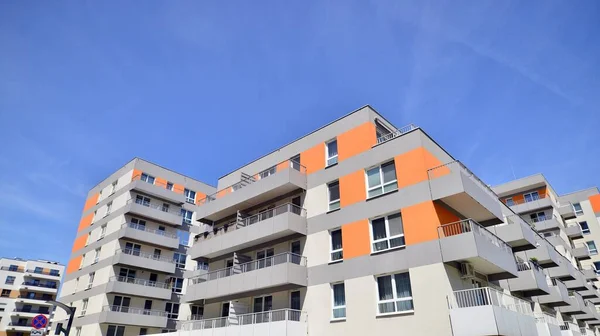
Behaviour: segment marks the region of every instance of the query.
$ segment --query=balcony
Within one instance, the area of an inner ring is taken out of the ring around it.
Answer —
[[[571,322],[565,322],[560,326],[561,334],[563,336],[581,336],[580,329],[577,325]]]
[[[206,299],[214,299],[218,298],[222,301],[252,292],[253,294],[279,291],[307,285],[307,277],[306,258],[289,252],[257,260],[210,272],[191,279],[185,295],[185,301],[190,302]]]
[[[522,219],[518,216],[508,216],[506,219],[507,224],[488,227],[488,229],[501,239],[511,246],[513,252],[515,252],[536,249],[537,235],[531,227]]]
[[[48,307],[44,307],[47,309],[35,309],[27,308],[29,309],[23,308],[14,308],[10,315],[12,316],[24,318],[31,318],[41,314],[44,315],[49,315],[50,311]]]
[[[27,277],[32,277],[42,279],[56,280],[56,281],[60,280],[61,276],[60,273],[51,272],[48,270],[44,270],[26,269],[25,272],[24,276]]]
[[[518,273],[514,256],[511,247],[505,242],[470,218],[462,221],[443,225],[438,228],[438,234],[440,238],[440,244],[443,262],[469,262],[480,272],[487,274],[490,280],[498,280],[516,277]]]
[[[208,231],[197,236],[197,241],[191,248],[188,254],[194,259],[202,257],[209,258],[213,258],[248,248],[277,239],[297,234],[306,235],[307,229],[307,224],[305,214],[305,210],[291,203],[287,203],[274,208],[243,219],[238,223],[233,223],[225,229],[221,228],[217,231]]]
[[[596,281],[598,277],[598,274],[594,268],[585,268],[581,270],[586,280],[592,280]]]
[[[147,253],[143,253],[137,250],[122,249],[116,251],[113,261],[113,264],[120,264],[132,266],[144,269],[152,270],[164,273],[175,273],[175,264],[172,258],[160,257]]]
[[[29,319],[26,323],[13,322],[9,322],[6,327],[6,331],[9,332],[13,331],[16,332],[30,333],[30,332],[33,328]]]
[[[575,271],[575,279],[573,280],[565,281],[565,284],[569,290],[574,290],[578,291],[587,290],[587,280],[586,280],[584,275],[574,267]]]
[[[233,335],[256,336],[270,335],[285,336],[303,336],[307,335],[307,323],[306,314],[299,310],[285,309],[271,311],[208,319],[183,323],[180,330],[185,331],[192,331],[193,336]]]
[[[171,225],[178,226],[182,225],[181,208],[171,207],[172,206],[167,207],[162,203],[152,201],[148,202],[136,199],[128,199],[125,208],[124,212],[133,214]]]
[[[536,199],[532,199],[528,201],[525,199],[518,199],[513,201],[513,205],[510,206],[513,211],[518,214],[526,213],[544,209],[551,208],[553,205],[552,200],[548,197],[540,197]]]
[[[575,248],[572,251],[572,256],[580,260],[587,260],[591,259],[591,255],[593,255],[597,254],[597,250],[592,254],[588,248],[587,245],[583,244],[577,244]]]
[[[517,264],[518,273],[518,277],[513,279],[503,280],[501,281],[506,281],[511,292],[519,292],[524,296],[529,297],[549,294],[550,290],[548,284],[547,279],[541,267],[534,263],[530,262],[521,262]]]
[[[143,279],[118,276],[116,277],[111,277],[107,285],[106,293],[117,293],[129,295],[167,300],[171,299],[172,290],[170,285],[166,283],[156,282]]]
[[[21,290],[44,293],[49,293],[56,294],[58,288],[56,284],[43,284],[39,282],[33,281],[26,281],[21,284],[20,289]]]
[[[574,291],[569,297],[569,306],[556,307],[558,311],[564,314],[573,315],[586,314],[586,306],[582,297]]]
[[[566,233],[568,237],[572,239],[576,239],[583,238],[583,233],[580,226],[578,225],[568,225],[565,230]]]
[[[534,300],[549,307],[568,306],[570,302],[569,292],[564,283],[558,280],[547,278],[547,281],[549,290],[549,294],[545,295],[535,296]]]
[[[46,296],[37,294],[39,295],[19,295],[16,300],[16,303],[27,304],[46,306],[51,306],[54,304],[48,303],[46,302],[49,300],[55,300],[55,296],[53,295],[45,294]]]
[[[173,186],[173,190],[168,190],[166,183],[160,182],[155,179],[153,184],[141,180],[141,174],[133,176],[131,189],[135,190],[147,195],[166,200],[178,204],[183,204],[185,201],[184,191],[182,188]]]
[[[544,268],[549,268],[558,266],[560,263],[560,259],[561,257],[555,249],[550,243],[540,236],[537,236],[536,243],[537,248],[533,250],[529,250],[519,254],[519,256],[525,256],[526,260],[534,259],[538,264]]]
[[[561,256],[560,263],[557,267],[553,267],[548,269],[547,268],[548,274],[551,278],[555,278],[564,281],[574,280],[578,278],[577,271],[574,267],[569,260]]]
[[[537,219],[538,220],[532,220],[531,223],[535,228],[538,232],[542,232],[550,230],[557,230],[563,227],[556,217],[552,217],[541,220]]]
[[[455,291],[448,297],[450,308],[450,318],[454,335],[468,336],[491,335],[536,335],[537,328],[530,302],[506,294],[493,288],[484,287],[465,290]]]
[[[208,196],[198,202],[200,206],[196,212],[197,219],[206,219],[212,221],[232,215],[236,213],[238,209],[245,209],[268,201],[278,196],[288,193],[297,189],[307,189],[306,168],[298,163],[293,161],[287,160],[275,166],[254,176],[245,175],[243,180],[233,185],[220,190],[216,193]]]
[[[561,336],[561,332],[557,318],[555,316],[545,313],[535,313],[534,315],[536,320],[537,334],[539,336]]]
[[[188,279],[198,277],[207,273],[208,271],[208,264],[199,264],[196,269],[190,270],[185,270],[184,273],[184,278]]]
[[[583,299],[584,303],[584,307],[583,308],[584,314],[579,314],[573,315],[573,317],[580,321],[590,321],[595,320],[599,318],[598,313],[594,304],[588,300]]]
[[[503,214],[502,214],[500,202],[497,195],[483,182],[459,161],[455,161],[427,170],[432,199],[442,201],[458,212],[477,221],[486,223],[486,225],[493,225],[502,223]]]
[[[140,225],[135,223],[124,223],[119,233],[119,238],[127,238],[131,240],[172,249],[175,249],[179,247],[179,240],[177,235],[165,232],[165,231],[149,229],[144,225]]]
[[[567,204],[561,205],[558,209],[559,214],[560,214],[563,219],[569,219],[576,218],[576,214],[574,209],[571,203],[569,203]]]
[[[165,311],[153,310],[148,310],[139,308],[116,306],[104,306],[100,315],[98,323],[105,323],[136,326],[158,328],[165,328],[167,323],[167,316]]]

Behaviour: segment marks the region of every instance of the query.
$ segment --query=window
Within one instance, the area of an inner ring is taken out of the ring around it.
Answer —
[[[15,272],[18,271],[18,266],[16,265],[9,265],[9,271]]]
[[[80,314],[82,316],[83,316],[87,313],[86,312],[88,305],[88,299],[83,299],[82,308]]]
[[[5,282],[5,284],[9,284],[10,285],[14,284],[14,282],[16,278],[17,277],[11,276],[7,276]]]
[[[107,204],[106,214],[105,216],[110,214],[112,209],[112,201],[108,203]]]
[[[52,269],[51,271],[50,269],[50,275],[53,276],[58,276],[60,275],[59,270]]]
[[[573,209],[575,213],[577,216],[582,215],[583,215],[583,211],[581,206],[580,203],[574,203],[573,205]]]
[[[204,306],[198,306],[192,305],[191,308],[191,316],[192,314],[191,320],[200,320],[203,318],[204,310]]]
[[[534,213],[530,214],[530,217],[533,223],[537,223],[539,222],[546,221],[547,220],[545,212],[537,212],[539,213]]]
[[[91,272],[90,274],[89,272],[88,279],[88,287],[87,287],[88,289],[92,287],[93,286],[93,282],[95,277],[95,272]]]
[[[76,334],[74,335],[78,336],[81,336],[81,333],[82,327],[76,327]]]
[[[182,209],[181,208],[182,224],[191,224],[192,222],[192,218],[193,212],[188,210]]]
[[[335,230],[330,231],[331,241],[330,261],[335,261],[342,260],[343,258],[342,236],[342,232],[340,228]]]
[[[190,233],[187,231],[178,230],[177,233],[177,235],[179,242],[180,245],[188,245],[190,236]]]
[[[1,293],[0,297],[9,297],[11,292],[11,290],[5,289],[3,289]]]
[[[136,195],[136,199],[135,203],[143,205],[149,207],[151,199],[150,198],[139,195]]]
[[[301,171],[300,159],[300,155],[296,155],[296,156],[290,158],[290,167],[293,169],[298,170],[296,171]]]
[[[507,198],[505,201],[506,205],[509,206],[514,206],[514,202],[512,198]]]
[[[375,252],[405,246],[405,242],[403,230],[402,218],[400,213],[396,213],[388,216],[370,220],[371,226],[372,251]]]
[[[156,178],[152,176],[145,173],[142,173],[141,178],[141,180],[147,182],[151,184],[154,184],[155,179]]]
[[[598,250],[597,249],[594,241],[588,241],[586,242],[590,255],[594,255],[598,254]]]
[[[167,182],[166,187],[167,190],[169,190],[173,191],[173,183],[169,182]]]
[[[290,309],[295,310],[301,310],[301,298],[300,291],[294,291],[290,293]]]
[[[368,198],[383,194],[397,189],[397,184],[395,168],[394,161],[390,161],[379,166],[371,168],[366,171],[368,191]]]
[[[161,252],[163,252],[159,249],[154,249],[153,255],[153,259],[158,260],[162,259],[161,258]]]
[[[110,195],[114,194],[116,190],[118,182],[118,180],[116,181],[114,181],[111,186],[111,190]]]
[[[184,189],[184,194],[186,198],[186,202],[193,204],[195,203],[196,193],[195,191],[187,189]]]
[[[165,310],[169,319],[176,319],[178,318],[179,308],[179,304],[177,303],[167,302],[165,306]]]
[[[42,274],[43,272],[43,268],[41,267],[35,267],[34,272],[34,273],[38,274]]]
[[[170,205],[167,203],[163,203],[161,209],[164,212],[169,212]]]
[[[107,329],[107,336],[124,336],[125,334],[125,328],[126,327],[122,326],[109,325]]]
[[[595,271],[596,274],[600,274],[600,262],[593,262],[593,264]]]
[[[146,221],[135,218],[131,218],[131,222],[130,226],[133,228],[140,230],[145,231]]]
[[[85,246],[89,246],[87,245],[90,243],[91,237],[91,232],[89,232],[87,236]]]
[[[337,139],[333,139],[325,144],[326,148],[326,165],[329,166],[337,163],[338,161]]]
[[[101,253],[101,248],[97,248],[96,250],[95,248],[95,253],[93,262],[94,264],[98,262],[99,261],[100,251]]]
[[[340,196],[339,185],[339,181],[336,181],[331,183],[330,182],[327,186],[328,190],[328,207],[329,211],[335,210],[340,208]]]
[[[536,191],[534,192],[527,193],[523,195],[524,197],[525,202],[531,202],[537,200],[539,200],[539,193]]]
[[[345,294],[345,287],[344,283],[338,283],[336,284],[332,284],[332,319],[336,320],[337,319],[345,319],[346,315]]]
[[[409,273],[399,273],[401,274],[387,275],[377,277],[378,295],[378,314],[387,314],[399,312],[413,311],[413,305],[412,294]]]
[[[101,239],[105,237],[106,229],[107,229],[107,225],[105,224],[106,225],[102,225],[101,228],[100,234],[98,239]]]
[[[147,335],[147,328],[140,328],[139,336],[140,335]]]
[[[276,166],[273,166],[260,172],[259,175],[260,179],[266,178],[267,177],[276,173]]]
[[[186,255],[185,254],[175,253],[174,252],[173,259],[177,268],[185,268],[186,259]]]
[[[172,284],[172,292],[177,293],[182,293],[183,283],[184,279],[182,278],[171,278]]]
[[[588,225],[586,221],[581,221],[583,222],[579,222],[579,224],[581,228],[583,234],[589,234],[590,232],[589,226]]]

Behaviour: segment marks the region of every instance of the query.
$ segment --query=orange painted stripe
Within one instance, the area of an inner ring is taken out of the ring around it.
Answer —
[[[440,225],[455,222],[461,219],[439,204],[429,201],[425,202],[406,207],[401,210],[406,244],[410,245],[438,239],[438,228]]]
[[[349,259],[364,255],[371,254],[369,228],[369,222],[367,218],[359,221],[344,225],[341,227],[342,231],[342,235],[343,255],[344,259]]]
[[[374,123],[366,122],[357,127],[356,127],[337,136],[338,154],[338,161],[342,161],[346,159],[371,149],[376,143],[376,128]]]
[[[197,191],[196,193],[196,197],[195,202],[197,204],[199,204],[201,200],[203,200],[206,196],[206,195],[202,193]]]
[[[99,195],[99,193],[96,193],[88,198],[85,203],[83,211],[85,212],[86,211],[96,205],[98,201]]]
[[[364,170],[360,170],[353,173],[340,177],[339,181],[340,195],[340,206],[345,207],[358,202],[364,201],[366,198],[366,186],[365,175]]]
[[[401,154],[394,158],[398,183],[398,188],[401,188],[425,181],[429,180],[428,173],[429,169],[442,165],[441,161],[431,153],[423,147],[420,147]],[[435,177],[438,178],[450,173],[450,169],[447,167],[441,167],[435,170]]]
[[[83,235],[75,239],[74,244],[72,248],[72,252],[74,252],[86,246],[88,235],[86,234],[87,235]]]
[[[282,162],[278,164],[277,163],[276,170],[278,172],[287,169],[290,167],[290,163],[289,160],[287,160]]]
[[[217,192],[216,198],[220,198],[223,197],[228,194],[231,193],[231,187],[227,187],[227,188],[221,190]]]
[[[184,190],[186,188],[182,185],[178,184],[174,184],[173,191],[179,194],[184,194]]]
[[[305,151],[300,154],[300,162],[306,169],[306,173],[310,174],[314,172],[325,168],[325,147],[324,143],[320,143],[315,146]]]
[[[597,195],[590,196],[589,199],[590,202],[593,210],[595,213],[599,213],[600,211],[600,194],[595,194]]]
[[[136,180],[140,180],[143,172],[142,171],[137,169],[133,169],[132,176],[132,181]]]
[[[70,260],[68,263],[66,271],[66,274],[69,274],[79,270],[83,256],[79,256]]]
[[[78,232],[90,226],[94,218],[94,213],[91,213],[81,219],[78,229]]]

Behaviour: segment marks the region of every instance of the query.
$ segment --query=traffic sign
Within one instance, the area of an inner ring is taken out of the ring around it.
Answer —
[[[42,329],[46,327],[48,322],[47,316],[39,314],[41,315],[36,315],[32,320],[32,326],[36,329]]]
[[[31,336],[44,336],[44,332],[43,330],[33,329],[32,328],[30,335]]]

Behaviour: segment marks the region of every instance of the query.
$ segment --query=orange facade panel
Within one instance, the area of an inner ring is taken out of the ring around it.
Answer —
[[[339,181],[340,195],[340,206],[345,207],[352,204],[366,200],[366,188],[365,175],[364,170],[360,170],[353,173],[340,177]]]
[[[597,195],[590,196],[589,199],[591,205],[594,212],[596,213],[600,213],[600,194],[595,194]]]
[[[394,158],[398,183],[398,188],[401,188],[425,181],[429,179],[428,174],[428,170],[432,168],[438,167],[443,164],[439,159],[423,147],[420,147],[399,155]],[[451,172],[448,167],[441,167],[435,170],[435,178],[438,178]]]
[[[90,226],[94,218],[94,213],[91,213],[81,219],[80,222],[78,229],[78,232]]]
[[[359,126],[343,133],[337,136],[338,156],[338,162],[366,151],[372,148],[376,143],[376,129],[374,124],[370,122],[367,122]]]
[[[369,224],[368,218],[359,221],[344,225],[341,227],[342,233],[342,239],[344,259],[348,259],[364,255],[367,255],[371,253],[370,245]]]
[[[324,143],[321,143],[305,151],[300,154],[300,162],[306,169],[306,173],[310,174],[314,172],[325,168],[325,147]]]
[[[74,272],[78,270],[81,265],[81,263],[83,256],[79,256],[74,258],[69,261],[66,270],[66,274],[69,274]]]
[[[99,193],[96,193],[88,198],[85,203],[83,211],[85,212],[94,206],[98,203]]]
[[[438,239],[438,227],[442,225],[459,221],[460,218],[441,205],[430,201],[420,203],[401,209],[405,239],[407,245],[415,244]]]
[[[88,235],[81,235],[75,239],[72,249],[72,252],[74,252],[86,246]]]
[[[540,198],[544,198],[547,197],[547,187],[543,187],[535,190],[532,190],[518,194],[508,197],[506,197],[502,200],[505,204],[507,199],[512,199],[513,203],[516,204],[521,204],[525,203],[524,196],[524,195],[530,193],[535,192],[537,191]]]

